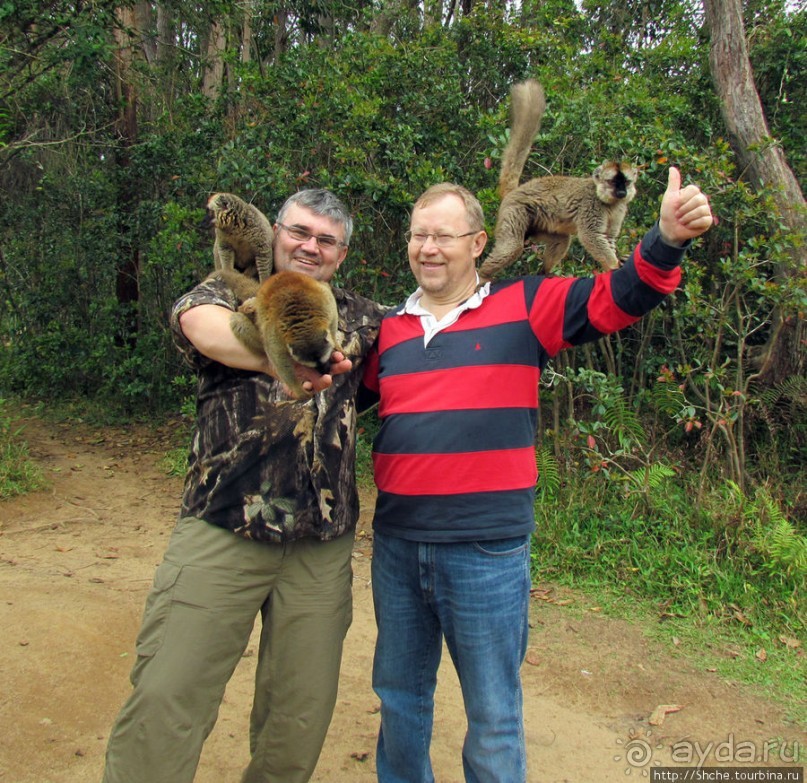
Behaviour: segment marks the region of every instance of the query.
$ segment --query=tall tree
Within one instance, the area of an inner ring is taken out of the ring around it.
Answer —
[[[778,266],[774,274],[782,281],[792,274],[802,274],[807,266],[807,214],[804,197],[798,182],[779,145],[771,143],[769,127],[755,85],[746,42],[741,0],[704,0],[706,19],[710,34],[710,66],[723,117],[741,169],[758,189],[769,187],[782,218],[794,237],[801,237],[802,241],[794,242],[792,251],[797,262],[791,267]],[[758,371],[772,382],[793,374],[801,374],[805,371],[804,322],[796,319],[786,320],[778,310],[774,315],[770,338],[763,350],[753,357]]]
[[[114,31],[117,47],[115,53],[115,94],[118,111],[115,128],[117,138],[116,161],[118,172],[118,202],[117,207],[120,255],[116,276],[116,291],[118,303],[123,306],[126,316],[124,340],[132,341],[137,331],[137,305],[139,294],[140,251],[132,236],[130,220],[137,197],[136,187],[131,176],[131,151],[138,139],[138,96],[134,72],[134,65],[139,51],[137,43],[144,40],[143,30],[139,26],[145,16],[139,14],[136,7],[126,6],[118,8],[116,14],[118,23]]]

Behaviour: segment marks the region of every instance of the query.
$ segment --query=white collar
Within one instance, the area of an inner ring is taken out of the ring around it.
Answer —
[[[424,292],[420,287],[410,295],[404,306],[404,312],[411,315],[419,316],[424,330],[424,346],[427,346],[431,339],[441,331],[455,323],[463,312],[478,308],[490,291],[490,282],[481,285],[477,274],[477,289],[473,294],[450,311],[439,320],[420,303]]]

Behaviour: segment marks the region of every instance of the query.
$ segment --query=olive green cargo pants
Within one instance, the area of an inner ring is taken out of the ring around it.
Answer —
[[[330,542],[306,539],[283,545],[254,542],[196,519],[181,519],[177,524],[147,600],[142,626],[136,642],[137,659],[130,676],[134,688],[117,719],[108,741],[104,783],[192,783],[203,744],[213,728],[226,685],[245,649],[258,613],[262,619],[253,707],[250,720],[250,749],[252,757],[241,783],[303,783],[309,780],[318,759],[335,704],[343,641],[352,618],[351,572],[352,532]]]

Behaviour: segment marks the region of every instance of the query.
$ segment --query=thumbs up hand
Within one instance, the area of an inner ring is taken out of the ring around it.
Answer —
[[[714,221],[707,198],[696,185],[691,184],[681,189],[681,176],[678,168],[672,167],[669,170],[667,189],[662,199],[659,226],[662,238],[669,244],[682,246],[686,241],[699,236],[707,231]]]

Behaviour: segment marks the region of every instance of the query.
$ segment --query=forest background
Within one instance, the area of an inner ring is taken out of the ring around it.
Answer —
[[[207,2],[4,2],[0,6],[0,422],[4,453],[0,492],[8,494],[37,478],[24,470],[24,447],[12,421],[21,401],[39,401],[42,411],[72,408],[101,421],[191,415],[194,380],[172,345],[166,319],[171,303],[212,269],[211,236],[199,228],[209,193],[234,191],[273,218],[287,195],[303,187],[329,187],[351,206],[357,222],[350,253],[335,283],[391,305],[413,288],[403,238],[412,202],[428,185],[449,179],[477,192],[493,229],[499,159],[508,136],[509,88],[522,78],[539,78],[549,106],[524,175],[588,174],[607,157],[639,164],[642,176],[617,246],[624,257],[654,221],[670,164],[709,194],[718,223],[690,249],[681,288],[650,316],[616,336],[558,356],[542,377],[534,563],[540,578],[611,589],[617,598],[648,602],[663,620],[685,619],[767,650],[768,669],[754,675],[763,683],[778,670],[804,696],[805,583],[807,579],[807,378],[805,374],[805,211],[807,71],[807,9],[781,0],[540,0],[391,0],[299,3],[250,0]],[[595,263],[575,244],[561,273],[591,274]],[[375,421],[363,419],[360,460],[363,482]],[[539,256],[530,250],[513,272],[536,270]]]

